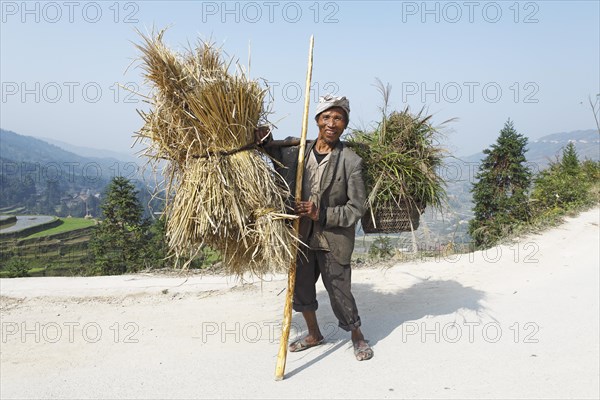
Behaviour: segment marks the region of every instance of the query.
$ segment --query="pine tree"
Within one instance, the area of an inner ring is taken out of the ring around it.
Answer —
[[[90,246],[96,268],[96,273],[105,274],[117,274],[136,271],[143,265],[144,249],[146,238],[148,234],[148,222],[142,218],[143,209],[137,197],[137,192],[133,184],[127,179],[123,177],[114,177],[109,185],[105,197],[101,206],[104,218],[95,231],[90,242]]]
[[[562,169],[567,173],[575,175],[580,172],[580,164],[578,156],[573,142],[569,142],[567,146],[563,150],[561,164]]]
[[[469,232],[478,247],[493,245],[504,236],[509,235],[514,227],[521,222],[527,221],[529,216],[528,197],[528,191],[531,181],[531,171],[526,165],[526,152],[527,138],[516,132],[513,123],[509,118],[501,131],[496,143],[484,151],[485,156],[476,176],[477,182],[473,184],[474,217],[469,223]]]

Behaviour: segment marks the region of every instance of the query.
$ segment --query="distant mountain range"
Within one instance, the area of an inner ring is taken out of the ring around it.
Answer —
[[[0,158],[20,162],[56,162],[85,163],[94,162],[107,167],[112,171],[116,170],[113,164],[118,163],[124,164],[133,163],[141,164],[141,160],[128,154],[113,151],[77,146],[50,138],[43,139],[20,135],[14,132],[0,129]],[[537,164],[541,167],[545,167],[558,156],[560,156],[562,149],[570,142],[574,143],[580,159],[600,160],[600,134],[594,129],[549,134],[538,139],[529,141],[527,156],[528,162]],[[450,159],[472,164],[480,162],[485,155],[481,152],[468,156]]]
[[[104,163],[111,162],[126,162],[130,161],[131,157],[120,153],[83,147],[74,146],[63,142],[51,139],[42,139],[30,136],[21,135],[11,131],[0,129],[0,157],[19,162],[55,162],[59,161],[80,162],[87,162],[91,161]]]
[[[40,139],[50,144],[52,144],[67,151],[81,156],[93,158],[105,158],[129,162],[139,162],[139,160],[129,154],[105,149],[99,149],[80,146],[73,145],[65,142],[50,138],[40,137]]]
[[[33,137],[21,135],[11,131],[0,129],[0,159],[4,163],[10,162],[19,164],[28,163],[40,165],[42,175],[44,168],[54,174],[58,173],[76,176],[80,175],[84,176],[90,181],[99,181],[108,182],[112,177],[120,175],[132,180],[141,179],[139,164],[133,157],[115,152],[98,150],[74,146],[56,141],[54,145],[46,141]]]
[[[596,161],[600,160],[600,133],[596,130],[579,130],[577,131],[551,134],[530,142],[528,153],[526,155],[528,160],[540,163],[542,165],[547,166],[549,161],[556,161],[556,157],[561,155],[563,149],[569,142],[573,142],[577,151],[580,160],[588,159]]]
[[[595,129],[590,129],[567,132],[555,133],[544,136],[536,140],[529,140],[527,147],[526,157],[528,162],[538,164],[542,169],[548,166],[551,161],[555,161],[557,156],[561,155],[562,150],[569,142],[573,142],[580,160],[588,159],[596,161],[600,160],[600,133]],[[462,160],[470,162],[480,162],[483,158],[484,154],[481,152],[465,157],[461,157]]]

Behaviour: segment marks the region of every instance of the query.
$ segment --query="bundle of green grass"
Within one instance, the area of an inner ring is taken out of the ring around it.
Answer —
[[[386,112],[390,88],[380,85],[380,90],[384,97],[384,104],[381,121],[371,130],[352,130],[347,141],[364,161],[365,177],[368,195],[367,201],[368,210],[362,220],[362,226],[365,233],[393,233],[416,230],[419,225],[419,218],[427,205],[441,210],[446,201],[445,181],[439,173],[442,165],[445,150],[438,145],[440,130],[431,123],[432,115],[425,115],[423,108],[416,114],[411,113],[408,107],[401,111]]]
[[[290,265],[293,247],[298,243],[289,220],[295,217],[286,214],[285,202],[289,195],[289,190],[254,145],[257,126],[267,124],[264,103],[266,92],[257,81],[249,79],[238,65],[224,61],[221,50],[200,40],[195,48],[183,54],[172,52],[163,42],[164,30],[155,35],[142,36],[142,43],[136,46],[142,53],[141,60],[145,78],[153,89],[148,99],[150,111],[140,112],[145,124],[137,134],[139,139],[145,146],[143,153],[154,164],[167,163],[164,167],[166,234],[172,254],[186,266],[204,245],[219,251],[228,272],[238,275],[252,273],[260,276],[268,272],[282,270]]]

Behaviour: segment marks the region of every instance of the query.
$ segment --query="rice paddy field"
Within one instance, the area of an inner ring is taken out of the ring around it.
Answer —
[[[0,277],[10,276],[7,267],[11,260],[17,259],[26,263],[29,276],[64,276],[75,275],[88,255],[88,245],[93,227],[97,221],[92,219],[78,218],[60,218],[45,216],[27,216],[28,218],[16,218],[24,221],[19,228],[4,235],[0,235]]]
[[[0,229],[0,234],[8,233],[13,232],[17,232],[24,229],[40,225],[53,221],[56,217],[52,216],[42,215],[18,215],[15,223],[5,228],[4,227]]]
[[[80,218],[64,218],[60,220],[63,222],[58,226],[39,232],[24,237],[24,239],[38,238],[41,237],[53,235],[70,231],[89,227],[94,226],[96,222],[92,219]]]

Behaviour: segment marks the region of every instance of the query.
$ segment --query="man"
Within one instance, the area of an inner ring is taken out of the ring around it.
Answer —
[[[348,100],[344,97],[335,97],[329,95],[320,98],[315,117],[319,132],[316,141],[307,143],[302,194],[302,201],[295,205],[295,211],[300,217],[300,240],[307,245],[300,248],[297,264],[293,309],[303,314],[309,334],[289,346],[289,352],[297,352],[322,344],[324,339],[318,326],[316,311],[318,307],[315,285],[320,274],[329,295],[332,308],[341,328],[351,333],[355,357],[360,361],[372,358],[373,352],[360,330],[361,322],[354,297],[351,292],[351,257],[354,247],[356,223],[365,211],[366,192],[363,178],[362,161],[358,155],[340,141],[340,137],[348,125],[350,109]],[[298,147],[278,147],[266,145],[267,152],[284,166],[275,166],[293,191],[295,187],[298,152]]]

